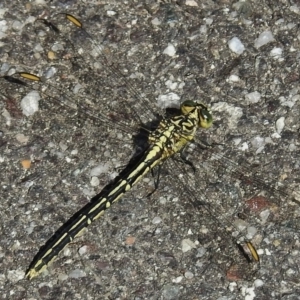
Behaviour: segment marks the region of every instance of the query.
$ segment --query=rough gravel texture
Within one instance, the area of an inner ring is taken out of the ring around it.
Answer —
[[[26,71],[49,78],[41,85],[16,85],[0,77],[0,177],[1,181],[0,224],[0,299],[290,299],[300,299],[300,158],[299,132],[300,108],[300,52],[300,1],[191,1],[50,1],[5,1],[0,1],[0,76]],[[215,123],[210,130],[199,130],[196,146],[186,149],[185,155],[196,167],[196,172],[176,157],[148,176],[100,219],[89,227],[86,233],[66,248],[46,271],[31,281],[24,278],[25,272],[37,251],[66,220],[84,205],[120,172],[134,153],[140,151],[145,140],[131,137],[141,122],[148,122],[166,111],[156,103],[170,93],[181,101],[199,99],[211,107]],[[38,111],[28,117],[22,112],[21,99],[32,90],[38,90],[41,97]],[[260,263],[247,262],[235,243],[244,239],[250,240],[260,254]],[[65,11],[78,17],[95,41],[92,45],[83,32],[77,31],[64,20]],[[257,49],[255,41],[265,31],[271,31],[275,39]],[[233,52],[227,43],[236,36],[246,49],[239,55]],[[42,19],[53,22],[62,34],[55,33]],[[148,198],[159,173],[158,189]],[[106,55],[106,64],[99,55],[100,51]]]

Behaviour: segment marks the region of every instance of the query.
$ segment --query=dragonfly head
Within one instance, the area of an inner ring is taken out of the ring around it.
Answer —
[[[184,114],[185,115],[193,111],[197,111],[199,121],[198,126],[204,128],[208,128],[212,125],[212,121],[213,121],[211,113],[207,106],[201,103],[190,100],[187,100],[182,103],[180,108],[183,115]]]

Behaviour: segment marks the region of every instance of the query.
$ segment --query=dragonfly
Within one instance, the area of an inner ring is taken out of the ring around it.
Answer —
[[[212,221],[221,226],[231,223],[226,215],[220,218],[224,213],[217,199],[209,200],[212,187],[219,185],[219,180],[227,174],[237,182],[243,183],[245,194],[257,189],[264,190],[271,198],[275,195],[288,196],[286,189],[268,182],[260,176],[248,175],[249,171],[244,162],[240,165],[224,154],[224,144],[211,145],[204,143],[200,145],[195,141],[198,133],[198,127],[209,129],[212,125],[212,113],[206,105],[194,100],[187,100],[183,101],[176,115],[168,117],[162,117],[154,124],[147,124],[152,106],[148,100],[137,92],[132,82],[123,75],[112,60],[113,57],[105,47],[96,42],[92,35],[86,31],[82,22],[72,14],[58,14],[57,18],[63,24],[62,29],[55,24],[45,19],[36,20],[50,30],[50,37],[56,40],[63,39],[65,47],[75,52],[76,56],[72,62],[72,68],[76,70],[77,64],[86,68],[86,78],[83,78],[84,84],[90,80],[105,79],[98,84],[106,86],[106,71],[118,89],[107,89],[105,94],[96,90],[91,92],[78,81],[72,84],[73,90],[81,90],[78,103],[74,103],[68,80],[62,72],[61,77],[65,85],[58,85],[55,81],[51,83],[53,67],[41,76],[25,71],[18,72],[14,75],[7,75],[2,78],[10,84],[27,89],[31,87],[35,88],[46,98],[63,108],[77,109],[81,115],[85,115],[90,119],[100,123],[103,128],[116,128],[125,134],[134,132],[132,121],[138,124],[143,124],[141,128],[148,136],[140,142],[135,153],[126,168],[108,185],[87,204],[70,218],[41,249],[32,262],[26,274],[30,280],[43,271],[74,238],[97,219],[113,204],[141,180],[143,176],[158,165],[170,171],[176,167],[180,172],[179,176],[175,178],[173,184],[180,186],[180,194],[184,195],[196,210],[208,215]],[[259,256],[253,244],[246,239],[244,243],[252,261],[259,262]],[[111,101],[107,107],[100,106],[96,108],[94,98],[109,97],[118,101]],[[253,205],[269,204],[267,198],[260,197],[250,201]],[[194,161],[190,160],[189,155],[203,161],[199,172],[194,165]],[[227,234],[223,234],[228,244],[238,244],[237,239]],[[201,177],[211,174],[212,181],[203,187]],[[123,139],[117,136],[108,138],[112,143]],[[194,149],[187,149],[190,142],[194,145]],[[238,226],[233,224],[233,230],[239,231]],[[157,179],[158,190],[162,183]],[[129,91],[129,99],[123,90]],[[162,172],[158,166],[158,177]],[[75,70],[71,75],[77,75]],[[169,158],[178,154],[176,158]],[[93,111],[99,111],[96,115]]]

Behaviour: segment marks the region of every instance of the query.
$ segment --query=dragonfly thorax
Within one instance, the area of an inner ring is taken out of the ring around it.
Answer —
[[[198,126],[204,128],[208,128],[212,125],[212,121],[213,121],[211,113],[207,106],[201,103],[190,100],[187,100],[182,103],[180,108],[183,115],[190,115],[190,118],[198,118],[198,123],[197,121]]]
[[[150,134],[149,139],[149,144],[155,148],[160,149],[161,160],[169,157],[176,153],[181,151],[182,147],[183,149],[187,143],[193,140],[197,130],[200,127],[205,128],[209,128],[212,123],[212,117],[207,107],[201,103],[196,102],[192,101],[184,101],[181,106],[181,114],[170,118],[166,118],[161,121],[157,129]]]

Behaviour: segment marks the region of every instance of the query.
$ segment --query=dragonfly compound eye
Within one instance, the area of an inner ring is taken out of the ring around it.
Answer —
[[[213,119],[211,113],[208,109],[208,108],[203,105],[201,105],[201,107],[199,109],[199,126],[203,128],[208,128],[212,125]]]

